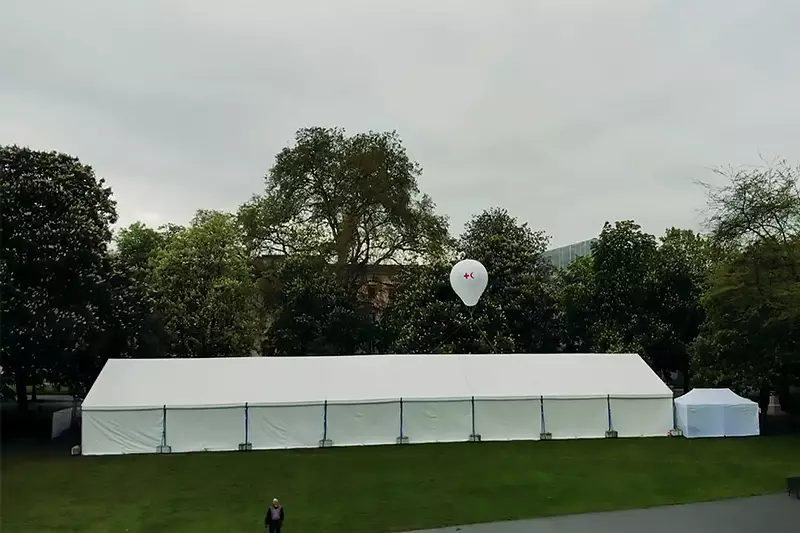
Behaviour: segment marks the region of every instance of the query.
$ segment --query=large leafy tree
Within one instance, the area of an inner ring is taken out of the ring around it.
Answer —
[[[715,263],[716,251],[709,239],[690,230],[670,228],[660,240],[655,270],[656,278],[657,317],[664,326],[660,331],[662,336],[655,344],[652,355],[656,367],[671,371],[679,371],[683,377],[683,388],[687,391],[690,387],[691,372],[690,361],[690,347],[698,335],[705,316],[705,312],[701,303],[701,298],[707,288],[709,276]]]
[[[593,286],[594,336],[595,348],[604,352],[637,352],[646,357],[655,337],[659,337],[663,326],[657,318],[656,295],[657,277],[655,269],[658,257],[657,238],[645,232],[632,221],[622,221],[612,224],[606,223],[599,237],[592,245]]]
[[[127,227],[120,229],[115,236],[116,249],[114,254],[118,261],[138,279],[142,280],[146,278],[153,266],[153,260],[160,250],[164,248],[171,239],[183,230],[181,226],[167,225],[157,228],[151,228],[140,222],[135,222]]]
[[[158,255],[174,236],[184,229],[174,225],[167,225],[156,229],[147,226],[140,222],[136,222],[125,228],[120,229],[115,236],[115,249],[108,257],[118,280],[119,290],[124,291],[126,306],[125,313],[129,342],[126,353],[133,357],[165,357],[170,345],[161,317],[155,308],[156,301],[148,284]]]
[[[258,293],[251,275],[250,259],[234,215],[224,213],[200,211],[188,228],[173,234],[149,261],[150,269],[147,278],[150,297],[170,339],[168,353],[174,357],[248,356],[255,349],[260,326],[258,307]]]
[[[746,249],[721,263],[712,277],[709,290],[702,300],[708,317],[693,348],[694,360],[700,382],[709,385],[723,385],[743,391],[761,389],[763,397],[771,390],[785,391],[791,383],[800,382],[800,283],[793,275],[790,263],[785,257],[786,251],[769,242],[749,244]],[[794,261],[800,260],[800,237],[793,237]]]
[[[694,347],[694,357],[700,372],[699,379],[708,384],[728,384],[740,389],[755,388],[760,390],[762,398],[767,398],[770,390],[786,391],[790,382],[800,379],[798,368],[800,309],[800,191],[798,187],[800,168],[780,162],[765,167],[730,169],[721,172],[728,180],[723,187],[709,187],[708,193],[711,212],[708,220],[714,242],[724,253],[711,281],[710,288],[703,301],[707,319]]]
[[[78,365],[63,363],[84,356],[96,333],[103,328],[102,302],[110,295],[106,253],[111,234],[110,227],[117,219],[110,189],[97,179],[92,169],[75,158],[63,153],[36,151],[15,146],[1,146],[0,151],[0,200],[2,208],[2,256],[0,260],[2,279],[2,341],[0,348],[3,369],[12,373],[18,391],[22,391],[34,381],[54,374],[59,379],[65,366],[96,366],[95,362]],[[24,411],[27,406],[27,395],[17,394],[19,408]]]
[[[596,321],[597,312],[594,261],[591,255],[586,255],[575,259],[556,275],[555,282],[556,296],[561,315],[560,319],[563,330],[562,349],[567,352],[590,353],[596,350],[596,343],[595,339],[598,325]]]
[[[368,265],[392,262],[412,262],[419,257],[436,257],[444,252],[448,243],[447,219],[435,214],[432,199],[420,192],[417,181],[421,171],[420,166],[409,158],[397,134],[369,132],[348,136],[343,129],[314,127],[298,130],[294,145],[284,149],[276,156],[274,165],[266,177],[265,195],[255,197],[241,208],[239,215],[252,250],[259,254],[276,255],[298,254],[324,257],[338,265]]]
[[[660,240],[644,232],[631,220],[606,225],[593,246],[593,255],[573,262],[559,275],[558,292],[566,334],[565,350],[639,353],[662,375],[679,370],[687,381],[689,377],[689,346],[697,335],[703,316],[700,300],[710,267],[710,246],[707,239],[691,231],[670,228]]]
[[[543,233],[532,231],[526,224],[520,224],[504,210],[492,209],[474,217],[467,225],[458,243],[459,254],[482,262],[491,276],[486,292],[472,312],[468,311],[449,287],[449,264],[443,263],[409,269],[398,280],[392,303],[385,324],[389,337],[389,350],[405,352],[456,352],[467,353],[498,352],[553,352],[559,348],[560,332],[555,299],[549,287],[550,267],[542,255],[546,248],[547,238]]]

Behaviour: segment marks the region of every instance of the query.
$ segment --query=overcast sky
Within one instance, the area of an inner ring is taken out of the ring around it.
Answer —
[[[656,234],[671,225],[697,227],[702,218],[703,196],[694,179],[709,179],[711,166],[757,163],[760,155],[800,161],[800,0],[343,0],[1,0],[0,5],[0,142],[69,152],[89,164],[114,187],[122,225],[139,219],[151,224],[186,223],[197,208],[232,210],[261,188],[275,153],[291,141],[297,128],[315,125],[345,127],[349,132],[397,129],[410,153],[425,169],[420,185],[450,217],[454,234],[472,214],[496,205],[552,235],[554,246],[594,237],[606,220],[634,219]]]

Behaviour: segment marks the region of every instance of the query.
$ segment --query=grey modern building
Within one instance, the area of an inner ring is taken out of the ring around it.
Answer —
[[[548,259],[557,268],[563,268],[577,258],[591,254],[591,244],[597,239],[591,239],[579,242],[553,249],[545,252],[544,257]]]

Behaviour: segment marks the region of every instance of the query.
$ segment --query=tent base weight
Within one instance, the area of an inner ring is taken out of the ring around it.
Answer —
[[[479,434],[471,434],[469,437],[469,442],[481,442],[481,435]]]
[[[81,447],[80,445],[76,445],[71,448],[70,454],[73,456],[77,456],[81,455]]]
[[[681,436],[683,436],[683,433],[681,429],[676,429],[673,429],[668,432],[668,435],[672,437]]]
[[[402,437],[397,437],[396,442],[396,444],[400,445],[409,443],[409,438],[406,436],[400,436]]]
[[[610,430],[605,432],[605,438],[618,438],[618,432],[615,430]]]
[[[162,445],[164,446],[159,446],[156,448],[156,452],[160,454],[171,453],[171,446],[167,445]]]
[[[251,451],[252,449],[252,443],[240,443],[238,447],[239,452],[240,451]]]
[[[540,434],[540,440],[552,440],[552,434],[548,432],[546,432]]]
[[[332,440],[328,439],[324,439],[319,441],[319,447],[322,448],[328,448],[333,446],[333,444]]]

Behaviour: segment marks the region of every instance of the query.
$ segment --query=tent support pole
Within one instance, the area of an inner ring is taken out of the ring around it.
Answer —
[[[545,413],[544,406],[544,399],[541,395],[539,399],[540,407],[540,440],[552,440],[552,434],[546,431]]]
[[[323,448],[332,446],[332,441],[328,437],[328,403],[325,399],[323,406],[323,438],[319,441],[319,446]]]
[[[404,407],[403,398],[399,398],[399,428],[400,432],[399,436],[396,440],[396,444],[408,444],[408,437],[404,435]]]
[[[481,442],[481,435],[476,432],[475,415],[475,399],[473,395],[471,398],[471,419],[472,431],[469,437],[469,442]]]
[[[167,443],[167,409],[166,405],[162,405],[162,432],[161,445],[157,447],[157,453],[171,453],[171,447]]]
[[[610,393],[607,397],[607,405],[608,425],[608,429],[605,433],[605,438],[617,438],[619,433],[615,430],[613,428],[612,414],[610,400]]]
[[[252,450],[252,445],[249,441],[249,404],[246,402],[244,406],[245,411],[244,422],[245,426],[244,431],[244,442],[239,444],[238,451],[247,451]]]

